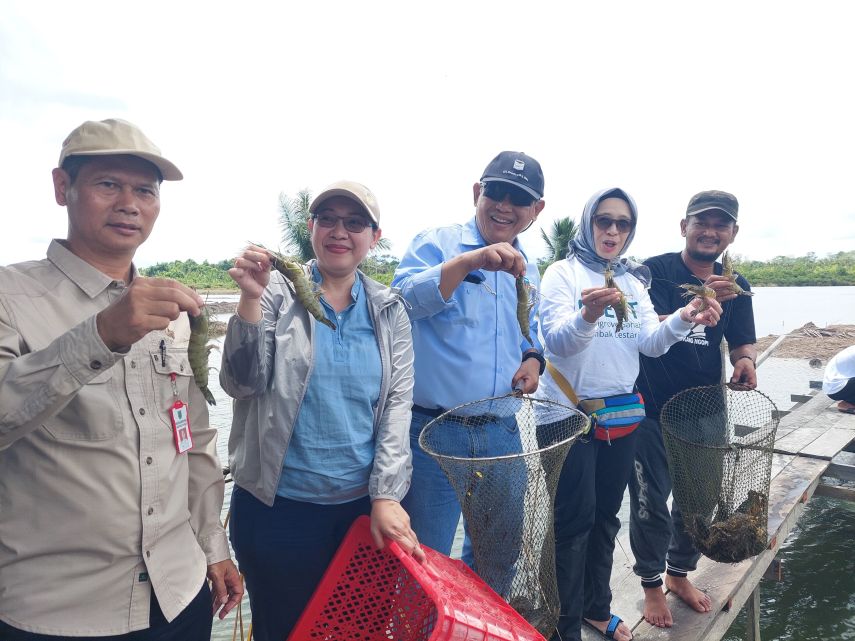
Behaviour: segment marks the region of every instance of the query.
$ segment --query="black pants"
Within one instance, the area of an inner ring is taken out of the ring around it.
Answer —
[[[231,499],[232,517],[230,523],[230,536],[240,570],[244,575],[252,612],[253,638],[259,641],[284,641],[297,622],[349,528],[358,516],[370,513],[371,505],[368,497],[339,505],[325,505],[289,500],[278,496],[270,508],[242,488],[235,485]]]
[[[116,635],[93,637],[70,637],[46,635],[22,631],[12,627],[0,621],[0,640],[5,641],[210,641],[212,625],[212,597],[206,580],[201,590],[189,605],[171,622],[167,624],[153,591],[150,605],[149,628],[121,635]],[[97,604],[93,604],[93,617],[97,615]]]
[[[647,417],[636,431],[637,439],[634,467],[630,480],[630,541],[635,560],[633,571],[641,578],[643,587],[657,587],[662,585],[661,573],[668,570],[669,574],[683,576],[696,568],[700,555],[685,530],[682,515],[675,500],[669,513],[667,502],[672,486],[664,444],[659,422]]]
[[[620,527],[620,521],[617,517],[632,468],[637,430],[628,436],[608,442],[591,439],[586,442],[578,442],[572,446],[561,472],[555,504],[556,569],[561,607],[558,628],[561,641],[581,641],[581,619],[607,620],[610,614],[611,592],[609,585],[616,537]]]
[[[833,400],[844,401],[855,404],[855,378],[851,378],[841,390],[835,393],[827,395]]]

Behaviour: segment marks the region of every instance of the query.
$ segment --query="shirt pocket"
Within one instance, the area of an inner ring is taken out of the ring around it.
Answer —
[[[168,349],[162,353],[159,351],[150,353],[152,364],[152,376],[157,413],[162,422],[171,429],[172,426],[169,413],[176,401],[180,400],[185,404],[189,405],[189,394],[192,381],[192,372],[185,349]]]
[[[121,430],[122,416],[118,401],[119,396],[111,367],[84,385],[62,410],[44,423],[44,427],[56,440],[67,441],[101,441],[113,438]]]
[[[471,283],[463,281],[455,293],[455,305],[450,308],[448,318],[452,324],[470,327],[478,327],[487,305],[487,297],[492,295],[488,293],[484,285]]]

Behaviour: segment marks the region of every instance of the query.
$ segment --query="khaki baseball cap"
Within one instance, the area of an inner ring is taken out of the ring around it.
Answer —
[[[182,180],[183,173],[171,162],[162,156],[160,150],[144,135],[140,129],[131,123],[120,119],[108,119],[101,121],[87,121],[73,130],[63,142],[58,166],[62,167],[63,162],[71,156],[133,155],[152,163],[158,168],[164,180]]]
[[[352,199],[362,205],[368,215],[375,224],[379,226],[379,206],[376,198],[372,192],[366,186],[356,182],[343,180],[333,183],[328,186],[317,196],[313,200],[309,208],[310,213],[315,214],[318,207],[326,200],[332,197],[341,196]]]

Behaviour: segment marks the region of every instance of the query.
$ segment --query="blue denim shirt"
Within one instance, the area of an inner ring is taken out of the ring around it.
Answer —
[[[458,286],[447,301],[442,298],[439,287],[442,263],[460,254],[487,245],[473,218],[465,224],[436,228],[421,233],[411,242],[394,275],[392,286],[400,288],[401,294],[410,306],[408,313],[412,321],[415,364],[414,403],[425,407],[450,409],[463,403],[509,393],[513,376],[521,365],[522,354],[533,347],[522,336],[516,314],[517,304],[515,280],[509,273],[478,270]],[[532,289],[532,300],[536,301],[540,280],[537,265],[529,260],[516,240],[513,245],[526,257],[528,279]],[[537,339],[536,303],[529,311],[530,334],[538,351],[542,351]]]
[[[368,494],[368,480],[372,469],[375,450],[373,428],[374,411],[380,391],[381,371],[380,354],[361,279],[356,278],[351,291],[352,303],[338,314],[321,298],[321,303],[326,315],[337,327],[335,331],[320,326],[314,341],[314,366],[285,457],[276,495],[290,499],[325,504],[335,504],[354,500]],[[321,283],[321,276],[315,265],[312,274],[314,281]]]

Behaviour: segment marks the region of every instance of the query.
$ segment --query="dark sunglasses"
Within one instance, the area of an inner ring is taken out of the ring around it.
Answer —
[[[374,229],[374,224],[362,217],[340,217],[330,214],[321,213],[313,216],[316,224],[324,228],[335,228],[340,220],[343,223],[345,230],[352,233],[360,233],[370,226]]]
[[[594,224],[602,231],[607,231],[614,225],[616,226],[619,233],[627,233],[633,228],[633,224],[631,220],[623,219],[615,219],[604,215],[594,216],[593,220]]]
[[[499,202],[503,202],[506,197],[510,197],[511,204],[518,207],[522,207],[529,206],[538,199],[521,189],[507,183],[491,181],[486,183],[482,183],[482,189],[481,193],[492,200]]]

